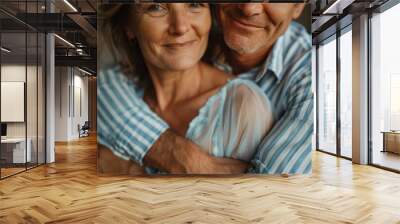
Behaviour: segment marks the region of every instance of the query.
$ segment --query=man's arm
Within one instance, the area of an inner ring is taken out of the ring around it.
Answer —
[[[286,173],[289,174],[307,174],[311,172],[312,141],[313,123],[313,96],[311,86],[311,75],[309,66],[303,66],[300,76],[290,82],[288,90],[288,109],[279,119],[269,133],[264,139],[260,145],[258,150],[252,161],[253,167],[249,169],[249,172],[257,173],[278,174]]]
[[[133,83],[128,81],[126,77],[116,69],[100,72],[98,80],[98,139],[99,143],[111,149],[122,158],[132,160],[141,165],[145,157],[145,164],[172,173],[242,173],[246,170],[247,164],[238,160],[214,157],[202,150],[195,144],[171,131],[166,123],[153,112],[148,107],[139,96],[139,91]]]
[[[110,149],[98,143],[97,150],[97,168],[98,174],[103,175],[134,175],[134,176],[146,174],[144,167],[139,166],[138,164],[132,161],[122,159],[112,153]]]
[[[144,158],[144,163],[148,165],[153,166],[171,173],[178,174],[186,173],[195,174],[237,174],[244,173],[249,165],[245,162],[234,159],[213,157],[203,150],[197,145],[190,141],[176,134],[170,130],[166,130],[160,137],[151,148]]]

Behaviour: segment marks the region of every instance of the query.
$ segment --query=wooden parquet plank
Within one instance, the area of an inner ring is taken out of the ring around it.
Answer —
[[[400,223],[400,175],[371,167],[352,164],[350,161],[340,159],[321,153],[315,152],[313,158],[313,174],[309,176],[293,176],[289,177],[252,175],[218,176],[191,176],[187,177],[175,176],[141,177],[117,176],[109,177],[96,175],[96,141],[95,136],[68,143],[58,143],[56,147],[56,163],[43,166],[4,180],[0,182],[0,223],[165,223],[343,223]]]

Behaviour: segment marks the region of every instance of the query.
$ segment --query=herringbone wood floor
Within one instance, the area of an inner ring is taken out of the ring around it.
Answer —
[[[56,148],[56,163],[40,167],[7,179],[0,181],[0,223],[173,223],[374,223],[400,223],[400,175],[367,166],[352,165],[350,161],[340,159],[324,154],[316,152],[313,158],[313,174],[309,176],[293,176],[288,178],[276,176],[249,176],[211,177],[100,177],[96,175],[96,140],[92,137],[65,144],[58,144]]]

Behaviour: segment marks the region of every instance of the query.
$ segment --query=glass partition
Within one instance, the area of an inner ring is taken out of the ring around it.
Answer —
[[[37,55],[38,51],[37,46],[38,36],[36,32],[28,32],[27,35],[27,53],[28,51],[27,60],[27,91],[26,106],[27,114],[27,134],[28,150],[30,147],[30,160],[27,164],[28,168],[32,167],[37,165],[37,160],[38,152],[37,154],[38,146],[37,136],[38,128],[38,106],[38,90],[37,86],[38,74],[38,67],[37,65],[38,61],[38,57]]]
[[[46,43],[45,34],[41,33],[38,33],[38,63],[37,68],[38,72],[37,77],[37,103],[38,101],[37,110],[37,132],[38,130],[37,139],[37,161],[39,165],[45,163],[46,154],[45,147],[46,149],[45,140],[45,111],[46,111],[45,107],[46,91],[45,92],[46,86],[45,82],[46,80],[45,72],[46,58],[45,45]]]
[[[38,13],[43,11],[44,1],[23,1],[5,2],[1,1],[0,6],[9,9],[15,9],[15,12],[8,14],[0,12],[0,39],[1,55],[0,59],[1,103],[0,107],[2,136],[0,147],[0,177],[1,179],[39,165],[45,163],[45,70],[45,61],[46,57],[45,46],[46,42],[45,35],[35,28],[16,19],[13,15],[20,16],[24,16],[24,12],[33,13]]]
[[[0,108],[1,112],[1,122],[3,131],[1,140],[2,178],[26,170],[26,162],[30,162],[31,152],[29,147],[31,142],[26,140],[27,129],[26,120],[26,86],[27,68],[26,63],[27,59],[26,36],[26,32],[19,32],[17,33],[2,33],[1,38],[2,53],[1,60],[1,104]]]

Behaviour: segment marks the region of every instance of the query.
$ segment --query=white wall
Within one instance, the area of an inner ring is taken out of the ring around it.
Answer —
[[[12,65],[2,65],[1,68],[1,80],[4,81],[18,81],[25,82],[25,75],[26,73],[25,68],[26,70],[25,65],[21,65],[16,64]],[[25,137],[25,123],[23,122],[10,122],[12,123],[7,123],[7,137]],[[1,108],[1,110],[5,110],[8,108]]]
[[[78,124],[83,125],[88,119],[88,78],[81,72],[75,68],[69,67],[56,67],[56,80],[55,87],[56,85],[55,98],[55,141],[67,141],[79,138],[78,137]]]
[[[32,66],[27,66],[27,68],[23,65],[13,64],[6,64],[1,66],[1,81],[6,81],[4,82],[11,81],[26,82],[25,78],[26,74],[26,69],[27,69],[27,75],[29,87],[34,86],[34,88],[27,88],[27,108],[28,112],[27,115],[27,119],[29,123],[28,126],[28,136],[29,138],[29,133],[33,133],[29,129],[31,126],[36,131],[36,123],[37,117],[36,113],[32,113],[32,111],[36,111],[37,104],[36,93],[36,78],[32,78],[34,76],[36,77],[36,67]],[[7,122],[7,137],[25,137],[25,122]],[[7,108],[1,108],[1,110],[7,110]]]
[[[68,102],[69,98],[68,94],[69,90],[68,90],[70,82],[69,71],[68,67],[56,67],[55,70],[55,137],[55,141],[68,141],[68,120],[69,114],[68,109],[69,107]]]

